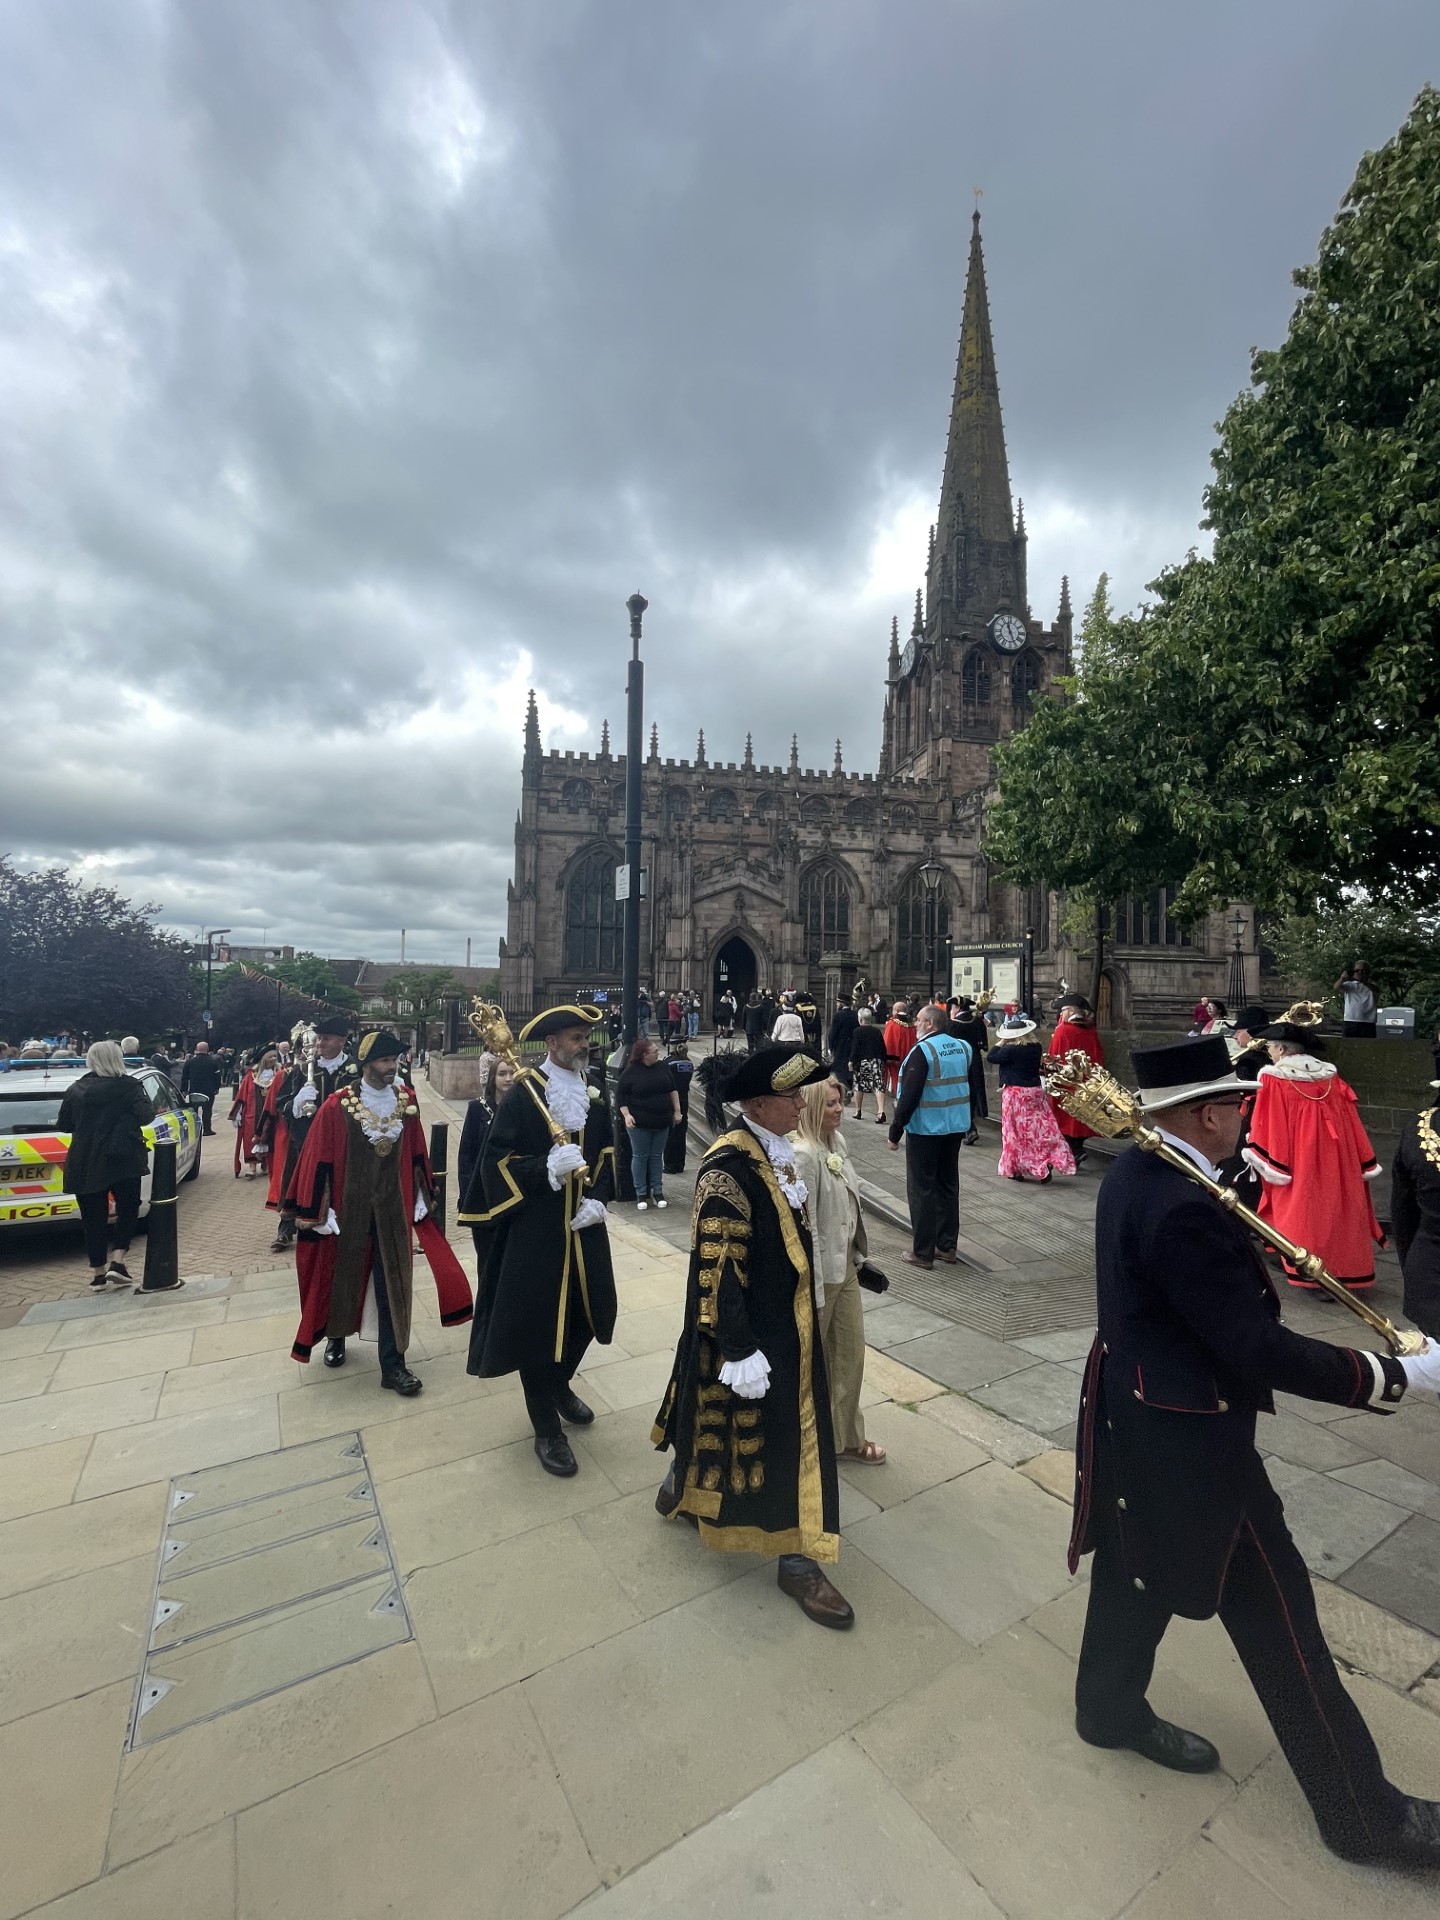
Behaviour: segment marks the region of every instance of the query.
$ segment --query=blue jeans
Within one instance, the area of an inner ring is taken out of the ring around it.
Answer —
[[[698,1010],[691,1010],[687,1015],[688,1038],[698,1038],[700,1027],[700,1014]]]
[[[668,1126],[659,1128],[643,1128],[637,1125],[630,1132],[632,1178],[637,1200],[663,1198],[663,1155],[670,1130]]]

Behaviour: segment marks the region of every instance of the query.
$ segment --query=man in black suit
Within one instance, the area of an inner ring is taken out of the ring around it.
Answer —
[[[1201,1620],[1219,1613],[1329,1846],[1348,1860],[1440,1867],[1440,1803],[1412,1798],[1388,1783],[1367,1726],[1338,1677],[1318,1621],[1311,1582],[1255,1445],[1256,1416],[1273,1412],[1275,1389],[1341,1406],[1391,1412],[1409,1385],[1440,1391],[1440,1348],[1402,1360],[1305,1338],[1283,1328],[1275,1291],[1247,1231],[1179,1169],[1135,1145],[1119,1158],[1103,1182],[1097,1210],[1098,1328],[1082,1387],[1071,1570],[1086,1550],[1095,1554],[1076,1694],[1078,1733],[1092,1745],[1132,1749],[1166,1767],[1199,1773],[1220,1765],[1210,1742],[1157,1718],[1145,1698],[1159,1644],[1172,1613]],[[1244,1088],[1232,1073],[1224,1039],[1213,1036],[1135,1052],[1133,1062],[1143,1104],[1168,1143],[1208,1174],[1234,1148]]]
[[[202,1103],[203,1133],[213,1135],[213,1107],[221,1084],[221,1067],[218,1058],[211,1053],[207,1042],[200,1041],[186,1062],[182,1073],[181,1092]]]

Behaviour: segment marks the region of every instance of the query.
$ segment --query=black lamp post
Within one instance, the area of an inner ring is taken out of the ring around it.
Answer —
[[[1244,966],[1243,941],[1248,924],[1238,907],[1230,923],[1233,940],[1228,992],[1229,1007],[1232,1018],[1246,999],[1246,986]]]
[[[623,904],[622,947],[622,1039],[628,1048],[637,1036],[640,949],[643,717],[644,667],[640,656],[641,622],[649,603],[638,591],[627,600],[632,648],[627,677],[627,726],[625,856],[628,890]]]
[[[212,1022],[212,978],[213,944],[216,939],[230,932],[229,927],[205,931],[206,951],[206,987],[204,1019],[207,1041]]]
[[[929,963],[929,998],[933,1003],[935,995],[937,916],[938,891],[943,878],[944,868],[929,856],[918,872],[926,889],[928,959]]]

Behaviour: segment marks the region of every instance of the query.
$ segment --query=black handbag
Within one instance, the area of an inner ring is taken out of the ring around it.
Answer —
[[[858,1263],[856,1270],[858,1283],[862,1288],[881,1295],[889,1290],[890,1283],[887,1275],[867,1256]]]

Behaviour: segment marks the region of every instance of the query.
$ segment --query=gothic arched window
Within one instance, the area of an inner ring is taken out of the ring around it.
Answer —
[[[592,790],[589,782],[579,778],[572,778],[565,781],[562,791],[562,804],[568,811],[578,811],[588,809],[592,803]]]
[[[897,829],[910,829],[916,825],[917,813],[915,808],[907,804],[897,804],[890,809],[890,825]]]
[[[822,796],[813,795],[806,798],[802,803],[800,811],[802,820],[812,821],[827,820],[830,816],[829,804]]]
[[[1018,728],[1024,726],[1032,710],[1043,680],[1041,664],[1037,657],[1027,650],[1012,664],[1010,680],[1013,723]]]
[[[779,795],[773,792],[763,791],[756,797],[753,808],[753,818],[758,821],[775,819],[783,816],[783,804]]]
[[[711,794],[708,805],[709,819],[713,822],[733,821],[739,815],[739,803],[735,791],[726,788],[716,790]]]
[[[931,896],[918,869],[905,882],[898,899],[896,937],[897,969],[900,973],[918,974],[927,972],[931,962],[931,939],[933,934],[935,962],[943,974],[944,942],[950,931],[951,902],[949,880],[942,880],[933,897],[933,923],[931,917]]]
[[[868,826],[874,823],[874,804],[867,799],[856,799],[849,802],[845,810],[845,818],[848,823],[861,826]]]
[[[565,969],[570,974],[614,974],[620,969],[621,907],[615,896],[616,858],[604,849],[597,849],[584,858],[572,873],[566,892],[565,925]]]
[[[989,720],[991,696],[991,671],[989,661],[979,648],[974,648],[966,657],[962,665],[961,686],[962,725],[973,726]]]
[[[849,948],[851,899],[844,873],[832,865],[822,864],[811,867],[802,878],[800,890],[800,915],[805,933],[806,957],[811,964],[818,963],[823,953],[841,951]]]
[[[668,817],[673,820],[689,818],[691,809],[689,792],[682,788],[671,788],[666,795],[666,809]]]

